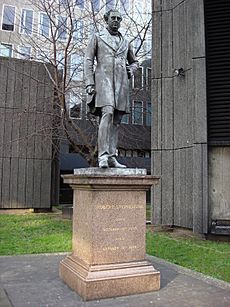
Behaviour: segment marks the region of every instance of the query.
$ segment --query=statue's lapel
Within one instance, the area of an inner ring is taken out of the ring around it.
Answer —
[[[112,38],[112,35],[106,30],[104,30],[100,35],[100,37],[104,42],[106,44],[112,49],[114,50],[112,51],[118,52],[122,47],[124,43],[124,40],[122,35],[120,33],[120,43],[117,48],[117,45],[116,47]]]
[[[100,38],[104,41],[104,43],[107,45],[116,52],[116,49],[113,43],[112,38],[108,31],[106,30],[105,30],[100,34]]]
[[[122,35],[120,36],[121,38],[120,44],[117,50],[117,53],[121,53],[127,48],[126,44],[127,46],[127,41],[124,39]]]
[[[124,43],[124,39],[122,35],[120,33],[120,43],[116,51],[119,52],[122,47]]]

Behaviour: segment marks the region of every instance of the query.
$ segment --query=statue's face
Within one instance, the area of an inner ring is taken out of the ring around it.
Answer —
[[[120,27],[121,21],[122,19],[120,13],[115,11],[116,12],[111,11],[113,12],[110,12],[107,23],[110,30],[117,32]]]

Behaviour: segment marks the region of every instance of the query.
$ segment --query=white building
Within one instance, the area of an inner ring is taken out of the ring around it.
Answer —
[[[66,47],[70,24],[70,20],[74,21],[73,42],[77,42],[73,50],[75,53],[77,47],[81,47],[79,43],[81,39],[87,39],[94,29],[99,30],[104,25],[103,14],[108,10],[115,7],[120,10],[124,18],[122,29],[123,33],[129,36],[133,43],[135,48],[138,48],[142,41],[145,40],[142,50],[139,52],[140,56],[145,57],[151,47],[151,36],[150,27],[146,36],[145,30],[151,17],[151,2],[147,0],[52,0],[0,0],[0,55],[21,58],[45,59],[46,55],[49,59],[52,55],[52,47],[51,31],[56,29],[56,39],[60,42],[59,47]],[[71,4],[71,19],[68,13],[67,4]],[[50,7],[50,17],[44,9],[44,2],[47,9]],[[62,49],[62,48],[58,49],[61,55]],[[62,56],[58,55],[60,61]]]
[[[147,0],[19,0],[0,0],[0,56],[13,57],[24,59],[28,59],[51,63],[61,69],[66,69],[67,79],[65,89],[68,99],[70,108],[74,106],[74,115],[78,118],[82,118],[83,66],[83,60],[85,47],[90,35],[95,31],[100,31],[105,25],[103,16],[105,12],[112,8],[117,8],[123,14],[123,19],[121,31],[133,44],[135,49],[138,50],[138,56],[141,62],[150,57],[151,51],[151,1]],[[135,101],[133,104],[142,104],[144,103]],[[133,88],[136,88],[134,80],[133,81]],[[146,74],[143,72],[142,78]],[[124,118],[125,123],[128,118]],[[141,73],[144,70],[140,68]],[[136,110],[135,106],[132,107]]]

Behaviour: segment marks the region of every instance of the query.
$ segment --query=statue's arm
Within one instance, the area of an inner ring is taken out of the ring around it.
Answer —
[[[129,47],[127,57],[128,62],[129,66],[127,68],[128,75],[130,75],[130,78],[138,68],[139,67],[139,63],[136,58],[133,47],[131,43],[129,43]]]
[[[93,35],[88,44],[85,52],[84,65],[85,84],[86,88],[95,86],[94,67],[94,61],[96,53],[97,39],[96,35]]]

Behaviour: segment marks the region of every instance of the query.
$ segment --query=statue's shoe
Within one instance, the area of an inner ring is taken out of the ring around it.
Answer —
[[[108,160],[109,159],[101,159],[99,162],[99,168],[108,168],[109,167]]]
[[[111,167],[118,168],[126,168],[127,166],[120,163],[113,157],[111,157],[108,159],[108,163],[109,167],[113,168]]]

